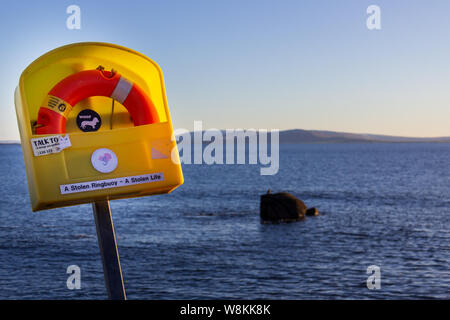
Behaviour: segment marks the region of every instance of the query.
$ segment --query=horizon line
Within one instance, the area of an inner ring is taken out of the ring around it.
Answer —
[[[307,129],[296,128],[292,129],[285,129],[279,130],[279,132],[294,131],[318,132],[334,133],[341,134],[345,134],[365,136],[377,136],[395,138],[421,139],[450,139],[450,135],[448,136],[435,136],[431,137],[415,136],[410,136],[396,135],[388,134],[366,133],[349,132],[343,131],[322,130],[320,129]],[[0,139],[0,143],[5,144],[20,144],[22,140]],[[235,128],[231,130],[258,130],[260,129],[248,128],[244,129],[242,128]],[[213,130],[225,131],[230,129],[215,129]],[[268,133],[272,130],[277,130],[275,129],[267,129]],[[193,130],[188,131],[191,133],[196,132]],[[207,131],[208,130],[202,130],[202,132]]]

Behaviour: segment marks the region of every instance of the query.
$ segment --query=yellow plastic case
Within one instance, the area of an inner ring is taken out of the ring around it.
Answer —
[[[176,144],[172,137],[173,130],[166,98],[162,72],[157,64],[147,57],[130,49],[112,44],[88,42],[67,45],[48,52],[36,60],[25,69],[21,76],[15,94],[15,104],[27,176],[32,209],[34,211],[98,201],[168,193],[184,182]],[[66,133],[58,136],[69,137],[71,146],[56,153],[35,156],[30,139],[45,137],[34,133],[38,111],[51,88],[61,80],[71,74],[84,70],[94,69],[101,65],[107,70],[113,69],[131,81],[138,84],[149,96],[156,106],[161,122],[159,123],[134,127],[127,110],[119,103],[105,97],[93,97],[86,99],[75,105],[67,119]],[[109,173],[101,173],[94,168],[91,162],[92,152],[105,147],[114,152],[118,159],[118,164],[115,170]],[[77,126],[76,117],[83,109],[92,109],[101,116],[101,128],[94,132],[84,132]],[[74,192],[64,193],[62,186],[70,186],[76,184],[97,186],[105,186],[104,180],[121,182],[97,189],[93,188],[84,189],[75,187]],[[126,184],[134,178],[135,184]]]

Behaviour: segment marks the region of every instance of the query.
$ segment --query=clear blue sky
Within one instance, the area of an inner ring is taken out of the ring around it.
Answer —
[[[116,43],[142,52],[157,62],[163,70],[174,127],[193,130],[193,120],[204,120],[204,128],[299,128],[414,136],[450,136],[450,1],[355,0],[351,1],[318,0],[270,1],[258,0],[228,1],[143,1],[61,1],[3,1],[0,16],[1,41],[0,62],[2,77],[0,81],[0,139],[18,139],[13,94],[22,70],[36,58],[53,48],[73,42],[96,41]],[[371,31],[366,28],[366,9],[371,3],[381,7],[381,30]],[[81,6],[81,30],[67,30],[66,25],[66,8],[72,4]]]

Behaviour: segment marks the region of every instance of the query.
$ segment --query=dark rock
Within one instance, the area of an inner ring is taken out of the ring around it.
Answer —
[[[306,205],[300,200],[291,194],[287,193],[268,193],[261,196],[260,209],[260,215],[261,219],[265,222],[282,222],[297,221],[305,218],[306,213],[307,209]]]
[[[317,208],[313,207],[314,208],[308,208],[306,211],[306,215],[309,216],[318,216],[319,214],[319,212]]]

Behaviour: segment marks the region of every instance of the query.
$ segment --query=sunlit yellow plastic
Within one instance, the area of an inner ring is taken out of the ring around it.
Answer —
[[[176,143],[172,138],[173,130],[166,97],[162,73],[158,65],[142,54],[120,46],[103,43],[78,43],[61,47],[46,53],[28,66],[21,75],[15,94],[15,102],[32,208],[35,211],[96,201],[135,197],[147,195],[167,193],[183,183],[183,177],[176,147]],[[66,131],[69,135],[72,146],[58,153],[41,156],[34,156],[30,139],[44,136],[35,134],[34,128],[39,108],[52,87],[68,75],[84,70],[97,68],[100,64],[107,70],[114,69],[126,78],[140,86],[149,96],[156,106],[161,123],[134,127],[127,110],[115,100],[112,114],[112,99],[105,97],[94,97],[86,99],[75,105],[67,120]],[[60,185],[155,173],[163,172],[165,180],[161,181],[79,193],[60,194]],[[91,163],[91,153],[100,148],[108,148],[118,156],[118,166],[113,172],[105,174],[95,170]],[[97,132],[81,132],[76,123],[76,115],[85,108],[94,110],[102,117],[102,125]]]

